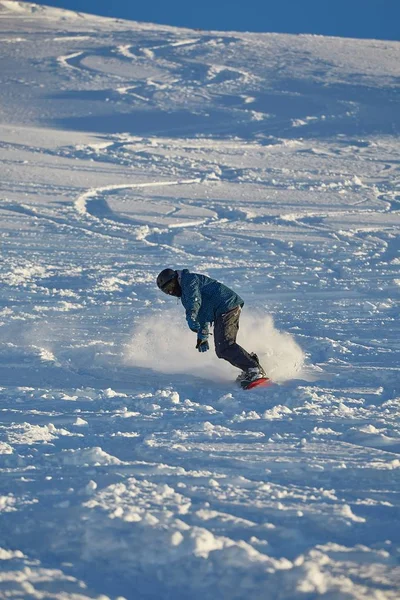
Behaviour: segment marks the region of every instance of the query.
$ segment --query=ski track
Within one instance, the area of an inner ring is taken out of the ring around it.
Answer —
[[[293,600],[312,599],[397,600],[400,588],[399,547],[400,434],[399,421],[399,164],[397,79],[400,47],[399,43],[300,36],[201,32],[100,18],[26,3],[0,0],[4,65],[1,90],[0,229],[1,242],[0,353],[0,598],[134,599]],[[259,343],[262,359],[278,383],[250,394],[235,387],[234,372],[211,353],[198,357],[180,307],[160,295],[153,281],[163,266],[200,270],[229,284],[246,298],[239,336],[245,346]]]

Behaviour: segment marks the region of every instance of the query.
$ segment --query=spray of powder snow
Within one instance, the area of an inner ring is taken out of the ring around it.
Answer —
[[[213,346],[213,336],[209,338],[210,352],[200,353],[195,349],[196,335],[190,331],[180,315],[172,311],[166,311],[161,314],[155,314],[143,321],[135,327],[125,358],[126,364],[133,366],[148,368],[159,372],[189,374],[212,380],[232,380],[237,376],[238,370],[225,361],[217,358]],[[272,317],[264,314],[247,315],[245,311],[240,318],[240,329],[237,341],[248,351],[257,353],[261,363],[269,376],[276,382],[281,382],[295,377],[302,369],[304,362],[304,353],[290,334],[279,332],[274,326]]]

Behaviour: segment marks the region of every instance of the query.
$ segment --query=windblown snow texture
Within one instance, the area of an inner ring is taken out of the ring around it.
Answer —
[[[399,429],[399,160],[399,43],[304,36],[193,31],[89,16],[26,3],[0,0],[0,229],[2,260],[0,264],[0,472],[0,598],[42,599],[215,600],[396,600],[400,594],[399,549],[400,434]],[[229,285],[246,300],[238,341],[250,351],[256,351],[275,386],[247,392],[235,386],[236,370],[210,353],[198,354],[181,306],[159,292],[154,281],[160,269],[171,266],[204,273]]]

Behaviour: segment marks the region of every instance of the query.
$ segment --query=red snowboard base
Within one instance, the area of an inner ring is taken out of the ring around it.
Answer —
[[[273,383],[271,379],[267,378],[261,378],[249,383],[249,385],[242,389],[248,390],[257,387],[266,387],[270,385]]]

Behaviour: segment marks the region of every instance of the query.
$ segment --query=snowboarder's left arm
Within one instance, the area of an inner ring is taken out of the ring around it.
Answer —
[[[201,325],[198,321],[198,315],[201,305],[201,300],[202,302],[198,279],[195,274],[191,274],[185,284],[183,289],[184,297],[184,305],[186,309],[186,318],[189,328],[193,331],[198,331],[201,329]]]

